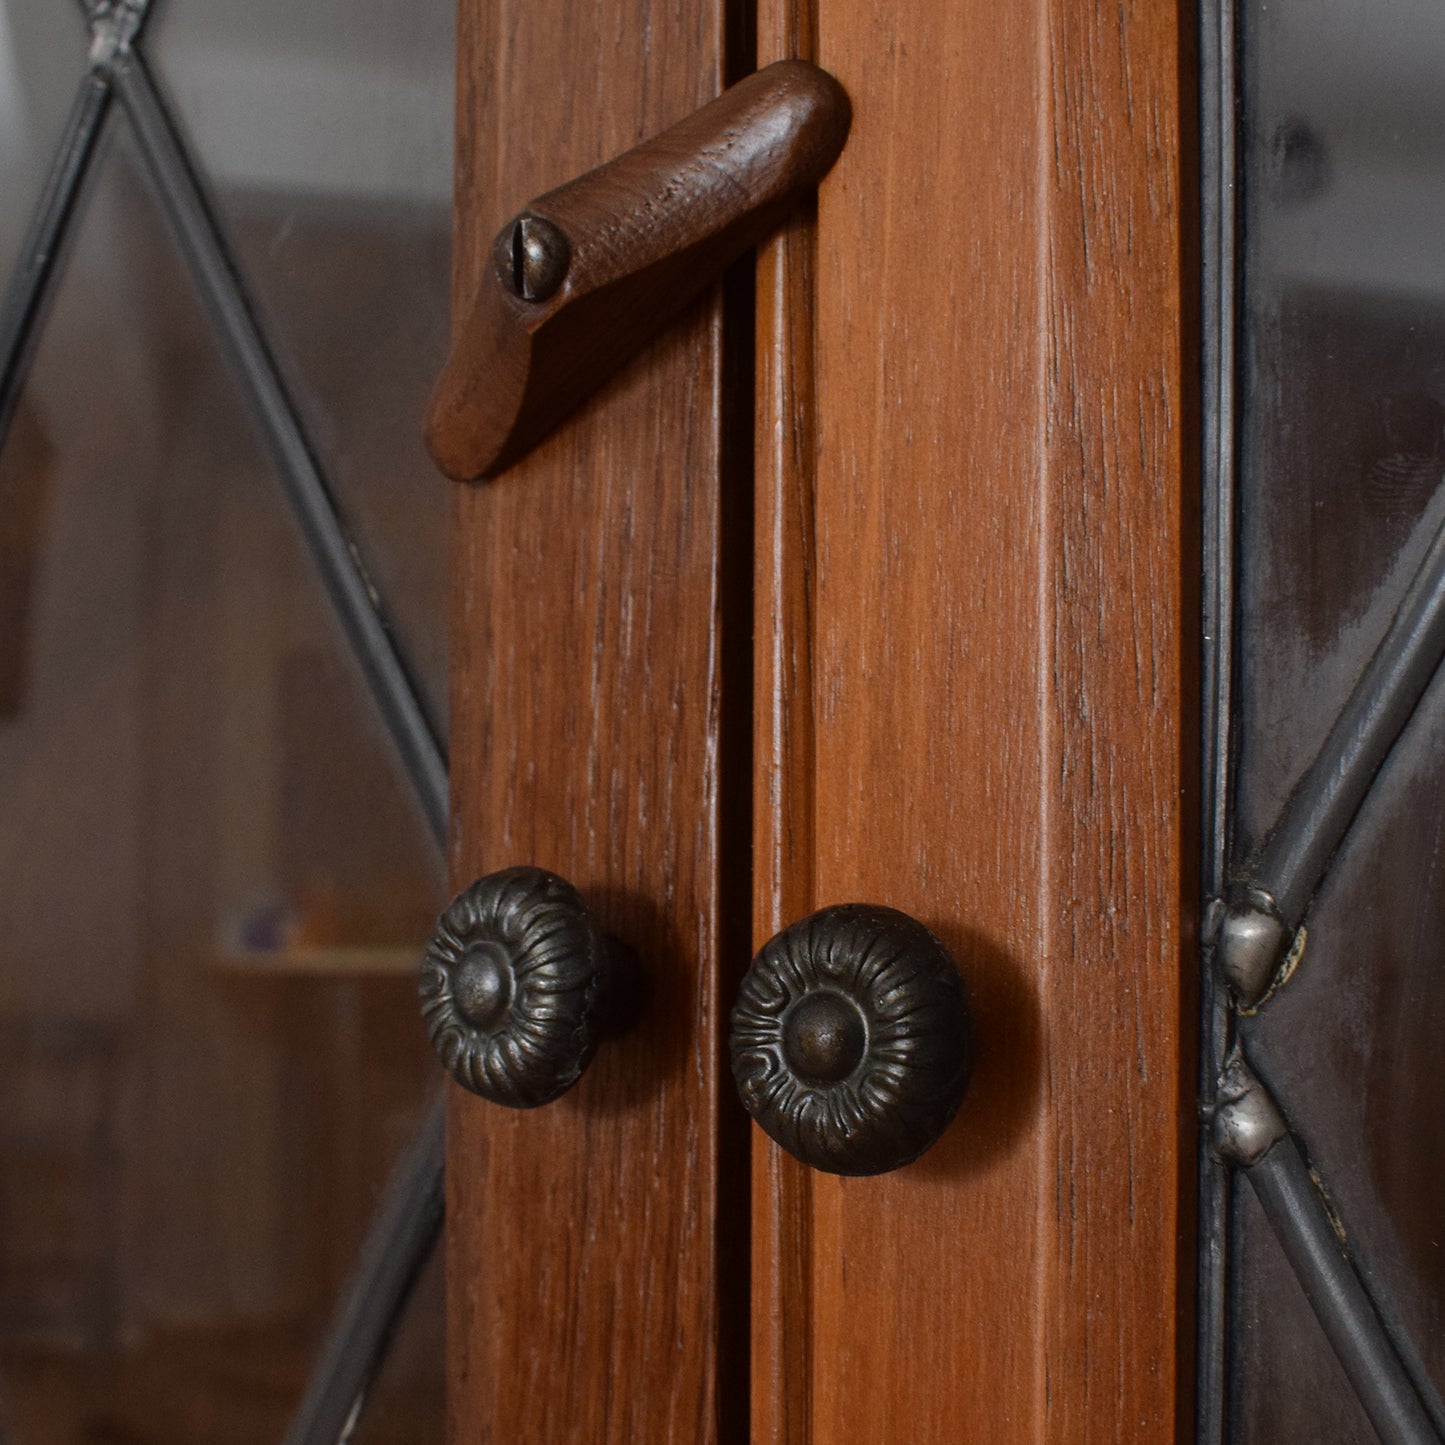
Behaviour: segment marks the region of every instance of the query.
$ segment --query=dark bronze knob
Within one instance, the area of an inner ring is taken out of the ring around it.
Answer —
[[[460,1085],[490,1101],[518,1109],[552,1102],[575,1083],[595,1053],[600,1032],[616,1010],[615,947],[602,933],[575,888],[556,874],[534,867],[513,867],[488,875],[459,894],[441,916],[427,948],[420,979],[421,1010],[438,1056]]]
[[[926,927],[903,912],[866,903],[825,908],[780,932],[760,951],[745,976],[731,1019],[731,1062],[741,1100],[766,1133],[794,1156],[817,1169],[843,1175],[872,1175],[895,1169],[916,1159],[936,1141],[957,1111],[967,1086],[973,1054],[968,991],[947,949]]]

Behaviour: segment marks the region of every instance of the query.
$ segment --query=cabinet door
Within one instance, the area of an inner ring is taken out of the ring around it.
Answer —
[[[1185,331],[1179,17],[1169,7],[1084,5],[1058,0],[1000,7],[823,0],[814,8],[764,0],[760,62],[802,46],[845,84],[855,107],[849,144],[819,193],[817,222],[771,244],[760,262],[755,934],[840,899],[866,899],[910,911],[950,945],[973,991],[979,1062],[959,1119],[919,1163],[871,1180],[808,1173],[759,1137],[754,1148],[753,1438],[779,1441],[1168,1439],[1187,1408],[1190,1253],[1183,1217],[1193,1125],[1186,1057],[1193,837],[1191,532],[1186,498],[1191,364]]]
[[[836,74],[853,97],[853,135],[815,207],[764,248],[754,270],[699,305],[521,465],[456,497],[453,878],[527,861],[567,874],[641,959],[651,986],[644,1019],[557,1104],[519,1115],[454,1096],[448,1155],[452,1435],[459,1439],[878,1441],[1166,1439],[1188,1410],[1192,1162],[1193,701],[1192,379],[1181,26],[1170,8],[1039,1],[1002,7],[765,0],[759,5],[463,1],[456,300],[465,305],[497,226],[526,200],[678,118],[756,62],[803,54]],[[724,1064],[726,1017],[749,953],[782,925],[824,904],[858,900],[907,909],[951,947],[972,989],[980,1054],[970,1096],[936,1149],[895,1175],[845,1180],[808,1171],[747,1127]]]
[[[731,309],[718,293],[699,303],[563,428],[495,482],[456,490],[452,757],[454,882],[523,862],[556,870],[578,887],[604,928],[632,949],[647,979],[642,1019],[625,1038],[605,1044],[577,1087],[551,1106],[515,1113],[453,1091],[448,1152],[448,1327],[453,1428],[456,1440],[704,1441],[745,1435],[747,1127],[724,1069],[727,1000],[747,956],[746,876],[748,471],[746,387],[725,384],[730,363],[748,368],[746,292]],[[664,10],[638,0],[599,5],[469,1],[461,6],[455,307],[471,298],[498,226],[535,195],[607,160],[712,98],[727,82],[724,7],[698,0]]]

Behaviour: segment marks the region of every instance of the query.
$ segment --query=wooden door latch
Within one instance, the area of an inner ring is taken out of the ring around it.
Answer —
[[[478,291],[454,329],[454,344],[431,401],[426,428],[427,447],[442,472],[459,481],[495,475],[528,451],[640,349],[665,323],[786,217],[800,194],[816,185],[839,155],[848,131],[851,108],[841,85],[823,70],[801,61],[779,61],[743,80],[686,119],[607,164],[536,199],[501,229]]]

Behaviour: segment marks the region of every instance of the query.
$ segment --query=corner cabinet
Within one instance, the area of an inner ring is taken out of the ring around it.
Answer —
[[[507,1111],[453,1088],[447,1128],[447,1252],[450,1439],[537,1442],[1163,1441],[1192,1420],[1198,847],[1197,514],[1192,35],[1174,7],[1035,0],[1000,7],[828,0],[734,4],[461,0],[454,313],[469,305],[500,224],[528,200],[656,134],[771,59],[805,57],[837,77],[853,102],[848,145],[810,203],[527,456],[489,482],[455,486],[451,880],[532,864],[568,879],[646,980],[639,1019],[553,1104]],[[809,1170],[750,1124],[728,1066],[728,1016],[753,953],[782,928],[824,906],[856,901],[907,912],[947,945],[971,991],[976,1060],[961,1111],[935,1147],[904,1169],[858,1179]]]

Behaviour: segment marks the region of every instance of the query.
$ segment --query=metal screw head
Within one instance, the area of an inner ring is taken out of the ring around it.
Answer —
[[[462,1018],[473,1027],[488,1033],[496,1031],[506,1019],[515,989],[515,978],[505,949],[498,942],[482,941],[469,948],[453,971],[452,987],[455,1005]]]
[[[821,991],[805,996],[795,1003],[784,1020],[782,1042],[784,1060],[802,1077],[815,1084],[833,1084],[849,1077],[863,1060],[868,1042],[866,1022],[859,1008],[852,1000],[837,992]]]
[[[510,292],[521,299],[534,302],[546,300],[556,292],[565,278],[570,262],[570,246],[566,237],[556,225],[538,216],[522,214],[504,227],[494,243],[494,258],[499,278]]]

